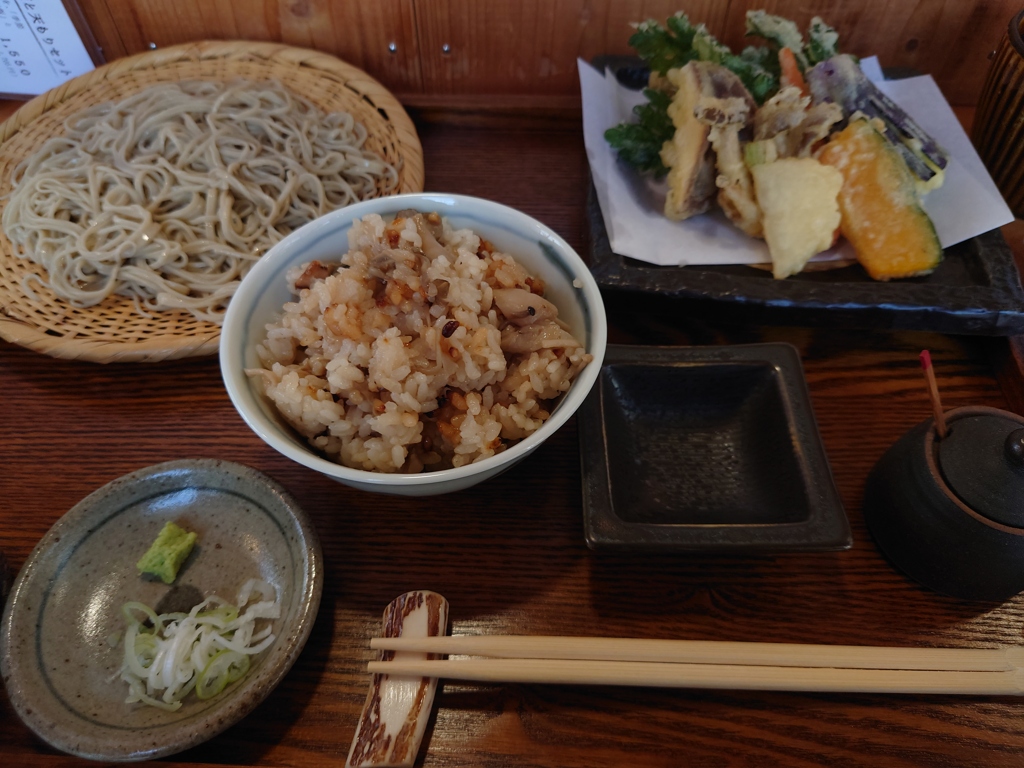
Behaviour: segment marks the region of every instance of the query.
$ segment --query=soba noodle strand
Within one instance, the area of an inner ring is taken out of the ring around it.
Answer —
[[[397,169],[364,147],[367,130],[347,113],[326,113],[278,84],[192,82],[152,86],[117,103],[100,104],[67,119],[65,136],[52,138],[14,170],[12,191],[2,221],[5,232],[23,256],[44,267],[48,277],[28,276],[23,287],[31,295],[28,280],[42,282],[77,307],[91,307],[113,294],[132,298],[140,312],[180,309],[217,324],[239,282],[259,255],[294,229],[335,208],[397,190]]]

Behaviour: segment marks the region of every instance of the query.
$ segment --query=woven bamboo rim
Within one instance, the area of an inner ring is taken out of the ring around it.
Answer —
[[[346,111],[366,127],[369,135],[365,145],[399,168],[399,193],[423,191],[424,171],[421,146],[411,119],[392,94],[368,74],[330,55],[275,43],[206,41],[180,45],[120,59],[71,80],[26,103],[0,127],[0,212],[11,189],[10,176],[17,163],[40,147],[48,138],[61,134],[65,119],[88,106],[126,97],[156,83],[192,80],[276,80],[326,111]],[[0,232],[0,338],[57,358],[99,362],[154,361],[212,354],[218,350],[220,327],[197,319],[183,311],[160,312],[148,318],[139,314],[130,299],[111,297],[98,306],[86,309],[74,308],[45,288],[32,285],[38,299],[28,297],[21,286],[24,275],[42,271],[37,265],[17,255],[11,242]]]

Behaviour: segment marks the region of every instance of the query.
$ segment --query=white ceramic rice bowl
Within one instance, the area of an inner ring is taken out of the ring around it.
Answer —
[[[579,409],[599,376],[607,340],[606,315],[598,287],[584,261],[560,236],[534,218],[501,204],[468,196],[428,193],[400,195],[361,202],[327,214],[299,229],[271,248],[253,267],[231,299],[222,328],[219,353],[222,376],[231,401],[244,420],[263,441],[287,457],[349,486],[372,492],[416,496],[436,495],[468,488],[509,469],[534,451]],[[266,325],[280,317],[284,303],[294,299],[284,276],[290,267],[315,259],[336,262],[348,249],[348,232],[354,220],[376,213],[387,219],[403,209],[438,212],[457,228],[469,228],[511,256],[546,284],[545,297],[554,303],[575,337],[582,341],[594,359],[583,369],[542,427],[504,452],[464,467],[414,474],[381,473],[349,468],[322,457],[283,419],[255,381],[245,374],[245,369],[259,367],[256,347],[266,336]]]

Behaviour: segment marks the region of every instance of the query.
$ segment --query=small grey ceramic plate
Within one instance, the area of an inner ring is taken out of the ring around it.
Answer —
[[[590,548],[696,551],[741,551],[833,550],[851,547],[851,534],[818,432],[797,351],[789,344],[770,343],[732,346],[678,347],[608,346],[600,378],[579,413],[585,532]]]
[[[319,542],[307,517],[285,489],[254,469],[215,460],[182,460],[155,465],[115,479],[78,503],[52,527],[32,552],[18,576],[7,601],[0,630],[0,670],[14,709],[32,730],[57,749],[86,758],[110,761],[144,760],[174,753],[206,740],[244,717],[277,685],[295,661],[309,635],[319,607],[323,578]],[[255,658],[247,675],[214,698],[202,701],[190,694],[175,713],[139,704],[126,704],[127,686],[117,678],[124,648],[110,639],[123,636],[122,604],[135,599],[162,610],[187,609],[212,593],[233,602],[243,582],[258,577],[274,585],[282,602],[282,616],[272,625],[278,640]],[[135,564],[168,520],[198,533],[197,543],[172,586],[139,575]]]

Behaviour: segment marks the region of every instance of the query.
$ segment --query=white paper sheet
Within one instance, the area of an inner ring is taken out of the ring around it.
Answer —
[[[73,77],[93,69],[93,63],[63,4],[58,0],[0,0],[0,93],[21,97],[37,95],[59,85]]]
[[[748,237],[731,225],[718,210],[679,223],[663,217],[664,188],[644,179],[620,161],[602,136],[607,128],[633,119],[632,108],[645,100],[642,93],[621,86],[611,73],[600,73],[581,59],[578,64],[582,95],[584,138],[594,183],[613,252],[657,265],[749,264],[770,262],[765,242]],[[884,82],[876,58],[862,60],[862,70],[948,151],[951,157],[943,186],[925,197],[923,205],[935,225],[941,243],[944,248],[1009,223],[1013,216],[949,106],[931,76]],[[818,255],[815,260],[854,257],[851,247],[843,240],[838,248]]]

